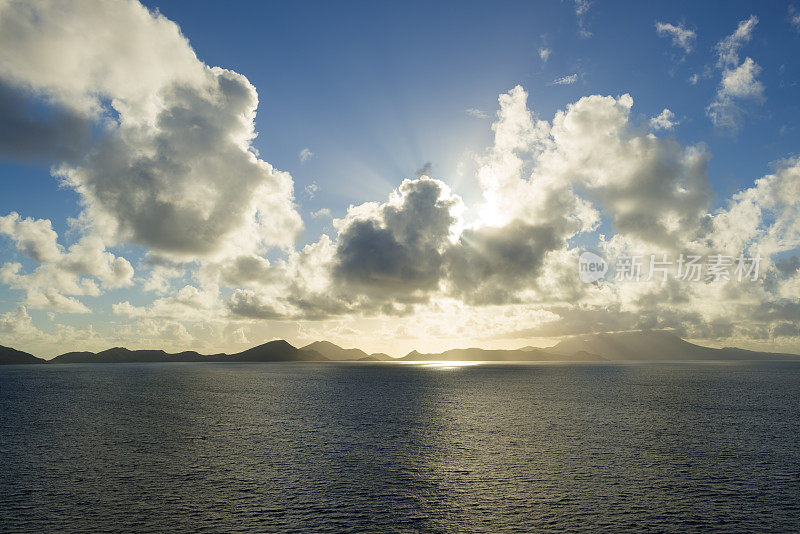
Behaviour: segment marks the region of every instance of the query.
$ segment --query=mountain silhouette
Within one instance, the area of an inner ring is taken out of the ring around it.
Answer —
[[[140,363],[163,362],[184,362],[215,361],[227,355],[221,354],[208,356],[200,354],[194,351],[186,351],[178,353],[170,354],[162,350],[131,350],[121,347],[115,347],[97,353],[87,352],[71,352],[59,355],[52,359],[49,363]]]
[[[369,354],[357,348],[345,349],[334,344],[328,341],[317,341],[303,347],[299,350],[306,351],[315,351],[331,361],[388,361],[394,359],[387,355],[382,353]]]
[[[753,351],[731,347],[711,348],[689,343],[673,333],[665,331],[638,331],[631,332],[595,334],[570,337],[549,348],[524,347],[516,350],[502,350],[473,348],[448,350],[441,353],[425,354],[414,350],[401,358],[394,358],[382,353],[368,354],[359,349],[345,349],[326,341],[320,341],[298,348],[283,340],[274,340],[235,354],[218,354],[206,355],[193,351],[170,353],[160,350],[131,350],[121,347],[116,347],[99,352],[67,352],[48,361],[12,348],[0,346],[0,364],[50,363],[55,364],[80,363],[217,362],[308,362],[365,361],[476,361],[499,362],[527,361],[648,361],[757,360],[800,360],[800,355]]]
[[[577,336],[564,340],[547,350],[565,354],[574,354],[581,351],[593,353],[606,360],[617,361],[660,361],[683,360],[691,361],[704,360],[743,360],[766,359],[800,359],[797,355],[780,353],[760,352],[728,347],[719,349],[697,345],[686,341],[673,333],[665,331],[638,331],[618,333]]]
[[[689,343],[673,333],[665,331],[639,331],[628,332],[584,335],[566,339],[554,346],[545,349],[528,346],[515,350],[489,350],[476,348],[464,349],[455,349],[436,354],[424,354],[414,351],[403,357],[403,361],[611,361],[662,361],[683,360],[687,361],[724,360],[800,360],[800,356],[792,354],[761,352],[735,348],[711,348]]]
[[[235,354],[229,355],[223,353],[210,355],[204,355],[194,351],[186,351],[178,353],[168,353],[162,350],[131,350],[121,347],[112,348],[97,353],[87,352],[70,352],[55,357],[48,363],[142,363],[165,362],[254,362],[322,361],[326,361],[325,357],[314,351],[301,351],[284,340],[275,340]]]
[[[45,363],[46,360],[36,357],[26,352],[21,351],[8,347],[0,346],[0,365],[9,364],[38,364]]]
[[[258,346],[233,355],[229,356],[227,361],[269,362],[311,361],[327,361],[328,359],[320,353],[313,350],[302,350],[295,347],[284,340],[276,340]]]

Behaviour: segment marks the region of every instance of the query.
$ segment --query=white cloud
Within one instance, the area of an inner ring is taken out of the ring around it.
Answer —
[[[527,93],[520,86],[501,96],[493,148],[478,159],[478,179],[484,198],[475,221],[463,221],[464,204],[443,182],[426,178],[405,181],[386,203],[372,202],[350,207],[345,218],[334,221],[339,237],[334,241],[326,237],[304,251],[265,269],[257,288],[244,287],[228,305],[232,313],[250,317],[271,317],[286,313],[294,317],[325,316],[356,313],[402,315],[429,305],[437,298],[454,298],[470,304],[503,304],[534,301],[558,294],[562,298],[580,298],[570,266],[576,260],[566,244],[574,236],[595,230],[602,214],[630,239],[656,247],[678,247],[692,238],[708,206],[709,188],[705,167],[708,157],[700,147],[682,147],[673,139],[660,139],[639,131],[630,121],[631,97],[585,97],[557,114],[551,123],[536,119],[526,107]],[[576,187],[588,192],[588,199],[576,194]]]
[[[312,182],[312,183],[305,186],[304,190],[309,199],[313,199],[317,192],[319,188],[316,182]]]
[[[724,98],[761,98],[763,95],[764,87],[762,83],[756,79],[761,69],[749,56],[743,63],[734,69],[726,70],[723,74],[721,85],[718,95]]]
[[[543,63],[547,63],[548,60],[552,53],[551,49],[546,47],[542,47],[538,49],[539,56],[540,58]]]
[[[57,234],[52,228],[51,221],[47,220],[27,218],[23,219],[17,213],[13,212],[7,216],[0,217],[0,233],[8,235],[15,243],[17,249],[37,262],[53,261],[63,253],[57,242]]]
[[[171,258],[202,258],[263,249],[269,246],[290,246],[302,223],[293,205],[292,178],[258,158],[252,144],[257,93],[245,77],[228,70],[203,65],[174,23],[134,2],[71,1],[26,3],[13,1],[0,4],[0,79],[30,99],[40,98],[60,109],[67,109],[94,122],[101,135],[81,155],[54,162],[59,176],[82,197],[84,225],[103,238],[105,244],[134,243]]]
[[[2,110],[19,101],[51,106],[52,123],[27,124],[47,141],[3,147],[7,153],[50,158],[67,184],[81,194],[83,213],[72,225],[76,240],[69,246],[61,245],[50,221],[11,214],[0,218],[0,233],[34,263],[7,260],[0,268],[0,281],[26,295],[17,310],[0,314],[0,330],[7,338],[58,347],[66,341],[92,346],[102,343],[227,346],[263,338],[276,323],[313,324],[317,333],[332,323],[348,336],[371,330],[372,322],[389,316],[396,335],[441,336],[462,340],[472,335],[550,335],[607,329],[669,326],[695,335],[798,338],[800,274],[771,264],[773,256],[792,254],[800,245],[800,162],[790,159],[713,211],[704,145],[686,146],[673,138],[653,135],[631,119],[633,97],[592,95],[581,98],[543,121],[528,108],[528,94],[519,86],[500,96],[492,146],[475,158],[481,200],[470,210],[445,182],[423,176],[402,182],[387,198],[350,207],[344,217],[333,221],[334,232],[296,251],[293,240],[302,226],[294,205],[292,178],[261,160],[252,145],[257,94],[245,77],[201,63],[175,24],[135,3],[0,3],[0,97],[9,96]],[[594,243],[609,255],[618,251],[762,253],[771,279],[748,286],[614,283],[583,285],[576,281],[576,242]],[[27,309],[87,313],[90,298],[135,282],[130,262],[110,251],[127,242],[146,247],[138,284],[159,294],[149,304],[135,305],[123,297],[113,307],[116,323],[104,332],[60,326],[55,334],[36,329]],[[739,101],[764,99],[756,61],[738,58],[757,21],[753,16],[717,46],[720,87],[708,113],[720,125],[737,113]],[[686,52],[693,44],[685,28],[664,25],[663,31]],[[672,129],[678,122],[667,108],[649,122],[653,130]],[[69,143],[61,139],[79,134],[89,124],[99,139]],[[574,6],[582,32],[589,4],[578,0]],[[577,73],[553,81],[558,86],[577,82]],[[466,113],[485,120],[491,114],[472,107]],[[285,247],[284,256],[266,253],[273,246]],[[330,211],[321,208],[313,217],[330,217]],[[614,234],[598,236],[598,228],[609,228]]]
[[[552,82],[552,85],[570,85],[576,82],[578,78],[578,74],[567,75],[556,79]]]
[[[674,25],[670,23],[657,22],[655,26],[659,36],[664,37],[671,37],[673,45],[682,48],[687,55],[692,51],[694,43],[696,39],[696,33],[692,30],[685,28],[682,24]]]
[[[49,220],[22,219],[16,212],[0,218],[0,234],[6,234],[15,244],[17,249],[39,265],[29,273],[22,273],[22,263],[8,262],[0,266],[0,280],[11,288],[26,291],[26,304],[33,308],[75,313],[89,313],[89,308],[72,296],[98,296],[106,289],[131,286],[134,270],[128,261],[105,250],[102,239],[93,234],[86,234],[66,250],[56,242],[58,237]]]
[[[715,47],[718,57],[718,66],[722,68],[728,68],[739,64],[739,60],[738,53],[740,48],[751,40],[753,31],[758,22],[758,18],[752,14],[748,19],[740,22],[737,28],[733,33],[717,43]]]
[[[574,0],[574,9],[577,19],[579,31],[578,32],[580,37],[584,38],[588,38],[592,36],[592,32],[588,30],[586,23],[586,16],[591,6],[591,2],[588,0]]]
[[[666,108],[657,116],[651,118],[649,122],[651,129],[656,130],[670,130],[679,124],[679,121],[675,120],[675,114],[670,110]]]
[[[306,162],[310,160],[314,155],[314,154],[310,149],[306,147],[301,150],[298,155],[300,161],[302,162]]]
[[[32,319],[28,313],[26,307],[22,305],[18,305],[14,311],[7,312],[0,315],[0,333],[5,339],[11,337],[37,335],[41,332],[33,326]]]
[[[489,114],[479,109],[475,108],[469,108],[465,110],[466,111],[464,112],[473,117],[481,119],[485,119],[489,118]]]
[[[717,127],[734,132],[740,129],[744,112],[738,101],[747,99],[759,101],[763,101],[764,86],[757,78],[762,68],[752,59],[748,57],[739,64],[739,50],[743,45],[751,40],[753,31],[758,20],[754,15],[747,20],[741,21],[735,32],[719,42],[715,49],[718,55],[717,65],[721,70],[721,81],[714,99],[706,108],[706,114]]]

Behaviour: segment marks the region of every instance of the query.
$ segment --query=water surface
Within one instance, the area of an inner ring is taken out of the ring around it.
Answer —
[[[7,366],[0,369],[0,531],[140,531],[379,532],[660,531],[800,531],[800,363],[675,364],[523,364],[456,366],[377,364],[196,364],[150,364]]]

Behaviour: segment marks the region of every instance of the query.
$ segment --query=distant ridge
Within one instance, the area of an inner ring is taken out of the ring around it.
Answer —
[[[48,363],[137,363],[214,361],[218,358],[227,356],[223,354],[205,356],[193,351],[185,351],[180,353],[170,354],[162,350],[131,350],[121,347],[116,347],[96,353],[88,352],[70,352],[55,357]]]
[[[491,350],[476,348],[454,349],[436,354],[424,354],[414,351],[400,359],[406,361],[488,361],[492,362],[507,361],[600,361],[605,358],[583,351],[576,354],[567,354],[541,349],[519,350]]]
[[[41,364],[46,362],[46,360],[36,357],[26,352],[21,351],[8,347],[0,346],[0,365],[19,364]]]
[[[23,364],[46,363],[51,364],[94,363],[207,362],[298,362],[353,361],[477,361],[500,362],[527,361],[633,361],[780,360],[799,361],[800,355],[780,353],[761,352],[729,347],[717,349],[693,344],[668,331],[638,331],[633,332],[581,335],[568,338],[549,348],[524,347],[516,350],[493,350],[476,348],[456,349],[434,354],[424,354],[414,351],[401,358],[394,358],[382,353],[368,354],[359,349],[345,349],[327,341],[320,341],[298,348],[283,340],[274,340],[238,353],[205,355],[192,351],[169,353],[162,350],[131,350],[121,347],[116,347],[99,352],[70,352],[45,360],[12,348],[0,346],[0,364]]]
[[[279,362],[302,361],[326,361],[325,357],[314,351],[302,351],[283,340],[275,340],[235,354],[229,355],[223,353],[211,355],[205,355],[192,351],[169,354],[162,350],[131,350],[121,347],[117,347],[96,353],[88,352],[70,352],[57,356],[47,362],[52,364],[67,363],[143,363],[166,362]]]
[[[357,348],[345,349],[334,344],[328,341],[317,341],[300,348],[301,351],[314,351],[322,355],[329,360],[334,361],[385,361],[394,360],[390,356],[380,353],[369,354]]]
[[[712,348],[693,344],[668,331],[637,331],[606,334],[596,334],[585,336],[576,336],[562,341],[548,350],[568,354],[584,351],[596,354],[607,360],[618,361],[663,361],[682,360],[691,361],[714,360],[733,360],[784,359],[792,360],[800,359],[800,356],[793,354],[761,352],[735,348]]]
[[[314,350],[302,350],[295,347],[284,340],[276,340],[258,346],[233,355],[229,356],[227,361],[268,362],[313,361],[327,361],[327,358]]]
[[[738,360],[800,360],[800,355],[752,351],[735,348],[726,348],[718,349],[696,345],[688,342],[673,333],[665,331],[639,331],[629,332],[585,335],[569,338],[552,347],[543,349],[528,346],[515,350],[490,350],[475,348],[450,350],[437,354],[424,354],[414,351],[403,357],[404,361],[615,361],[715,361]]]

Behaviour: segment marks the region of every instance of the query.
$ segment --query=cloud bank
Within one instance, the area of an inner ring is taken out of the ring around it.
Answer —
[[[0,281],[22,295],[18,308],[0,315],[0,332],[9,339],[53,345],[81,340],[89,349],[105,343],[170,343],[220,349],[270,335],[323,336],[333,333],[381,338],[518,339],[639,328],[670,328],[696,339],[797,340],[800,320],[796,250],[800,245],[800,160],[791,157],[715,207],[707,169],[710,156],[704,144],[685,144],[670,135],[679,121],[669,108],[644,122],[636,117],[632,95],[585,95],[544,119],[531,110],[528,92],[519,85],[499,95],[491,145],[475,156],[477,200],[472,206],[429,164],[398,184],[390,195],[336,212],[321,206],[314,214],[331,222],[325,233],[298,248],[294,241],[304,226],[295,206],[292,177],[262,160],[252,145],[258,95],[243,75],[202,63],[174,23],[134,2],[11,2],[0,3],[0,120],[0,152],[5,157],[48,164],[57,178],[80,195],[80,214],[60,238],[49,221],[12,213],[0,217],[0,230],[19,257],[0,266]],[[611,280],[581,285],[576,272],[579,253],[587,245],[610,258],[626,254],[760,254],[765,275],[751,284],[722,280],[694,283]],[[751,37],[758,20],[752,16],[715,47],[720,83],[707,114],[718,127],[740,128],[743,102],[764,100],[757,62],[738,56]],[[118,298],[111,307],[116,324],[105,332],[59,325],[47,332],[35,326],[29,311],[93,314],[92,298],[121,287],[148,293],[149,299]],[[692,30],[660,22],[656,30],[688,54],[695,44]],[[135,268],[124,256],[135,246],[146,258]],[[581,28],[589,3],[576,2]],[[557,86],[576,83],[577,73],[554,81]],[[484,120],[490,113],[468,108],[467,114]],[[307,162],[314,154],[305,148],[296,157]],[[313,186],[305,192],[310,201],[317,191]]]

